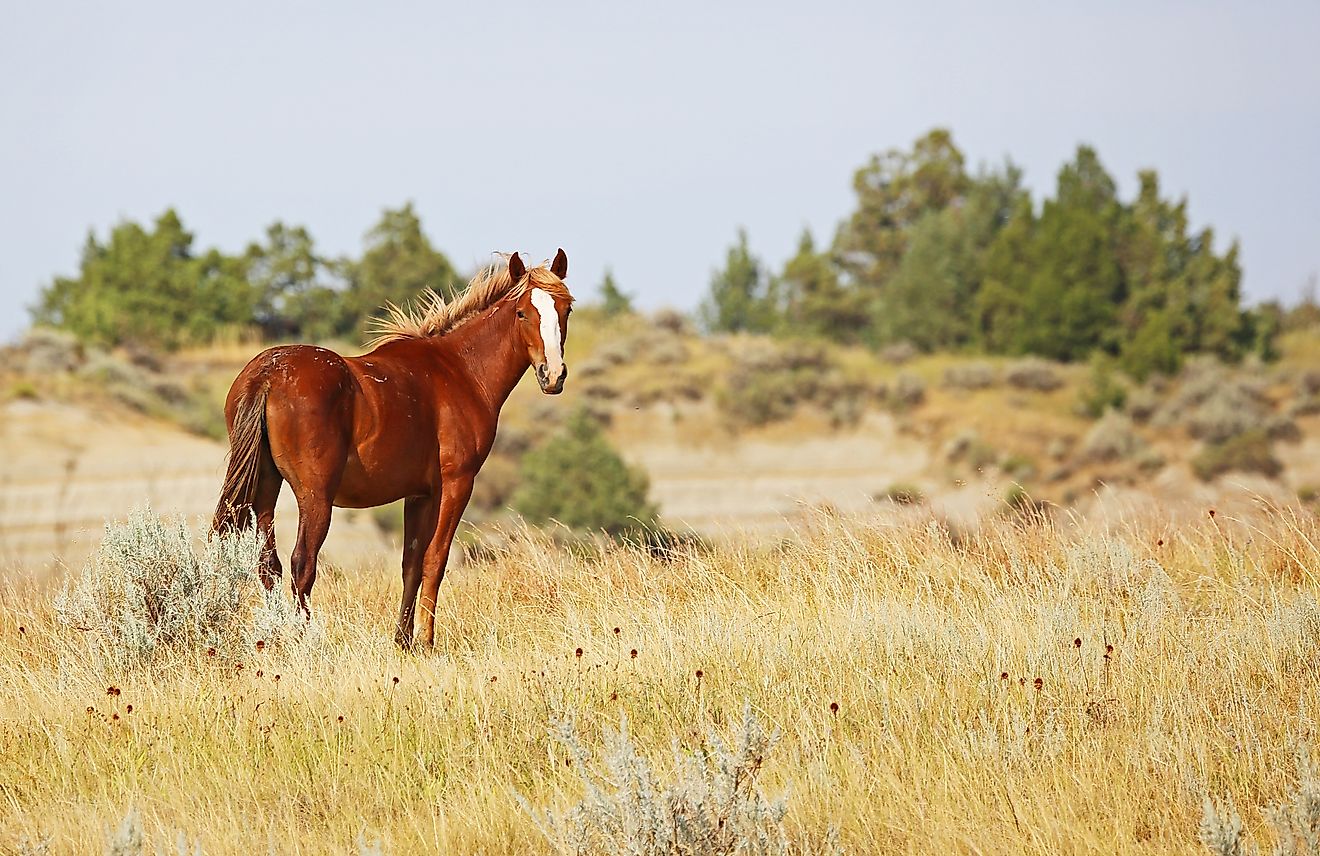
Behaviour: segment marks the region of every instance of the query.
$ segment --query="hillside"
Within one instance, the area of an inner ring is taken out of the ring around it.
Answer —
[[[1176,378],[1137,385],[1087,366],[1012,359],[914,355],[909,349],[867,350],[746,335],[701,337],[674,313],[608,318],[586,307],[576,315],[567,355],[574,372],[564,396],[550,400],[528,381],[517,389],[505,412],[496,450],[481,477],[468,519],[476,525],[505,517],[522,455],[552,433],[573,407],[589,407],[627,458],[645,467],[666,523],[710,535],[782,533],[813,506],[828,505],[843,511],[903,515],[912,501],[929,505],[951,525],[964,526],[1006,509],[1056,508],[1086,519],[1115,519],[1117,512],[1147,507],[1195,515],[1214,504],[1313,499],[1320,474],[1320,334],[1289,333],[1279,362],[1231,367],[1195,360]],[[7,352],[1,372],[0,562],[41,566],[57,555],[75,562],[98,536],[103,521],[142,503],[191,516],[209,516],[223,467],[220,406],[229,381],[260,346],[238,343],[178,353],[167,362],[150,354],[97,351],[42,331]],[[381,554],[390,547],[396,509],[339,513],[326,551],[334,561]],[[295,513],[286,491],[282,513],[286,541]],[[1118,408],[1099,420],[1083,411],[1088,400],[1093,414],[1106,402]]]

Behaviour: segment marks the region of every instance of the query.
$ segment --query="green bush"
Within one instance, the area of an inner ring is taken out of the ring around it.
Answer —
[[[1279,475],[1283,466],[1274,455],[1271,440],[1264,429],[1252,429],[1218,443],[1207,444],[1192,460],[1192,467],[1197,476],[1203,480],[1209,481],[1217,476],[1230,471],[1259,473],[1271,477]]]
[[[1080,412],[1091,418],[1098,418],[1110,410],[1122,410],[1127,397],[1128,389],[1118,376],[1114,360],[1110,357],[1097,353],[1091,361],[1091,373],[1087,384],[1081,391],[1079,403]]]
[[[1034,478],[1038,470],[1036,463],[1030,456],[1018,453],[1011,453],[1004,456],[999,462],[999,468],[1003,473],[1016,481],[1023,481]]]
[[[554,520],[578,531],[602,531],[617,537],[651,526],[658,512],[648,499],[649,481],[644,471],[629,466],[611,446],[595,420],[583,409],[572,415],[562,431],[523,457],[519,485],[511,504],[529,522],[541,524]]]
[[[925,500],[924,494],[919,487],[910,483],[898,482],[889,486],[884,492],[873,497],[876,501],[887,500],[900,505],[921,505]]]

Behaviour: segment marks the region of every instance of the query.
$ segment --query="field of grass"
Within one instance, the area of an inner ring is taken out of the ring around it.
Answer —
[[[51,585],[11,583],[0,604],[0,851],[47,838],[50,853],[100,853],[109,829],[134,807],[150,852],[173,852],[178,835],[209,853],[358,853],[534,853],[554,850],[521,802],[562,811],[582,797],[581,764],[550,733],[568,719],[594,759],[624,715],[634,745],[664,784],[720,737],[732,740],[746,706],[781,739],[766,753],[754,788],[788,801],[782,832],[795,852],[1006,853],[1198,853],[1203,797],[1232,798],[1250,834],[1271,840],[1261,808],[1287,800],[1296,786],[1296,752],[1315,738],[1320,638],[1320,527],[1310,512],[1264,509],[1248,520],[1201,515],[1198,523],[1131,520],[1106,535],[1070,522],[999,520],[955,537],[917,509],[899,525],[822,515],[774,547],[713,546],[662,559],[622,547],[586,557],[526,531],[454,571],[443,587],[434,653],[402,654],[391,642],[398,586],[393,566],[324,570],[313,600],[325,640],[232,652],[189,651],[138,669],[120,669],[89,653],[82,633],[57,621]]]

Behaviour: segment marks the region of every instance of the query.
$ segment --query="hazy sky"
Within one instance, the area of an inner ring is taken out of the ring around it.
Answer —
[[[562,245],[571,257],[570,286],[587,296],[608,264],[644,305],[694,306],[739,224],[748,227],[754,249],[775,266],[791,254],[804,224],[826,242],[852,205],[851,173],[871,152],[907,144],[934,125],[949,126],[972,164],[1014,158],[1039,199],[1079,142],[1092,143],[1129,197],[1139,168],[1156,167],[1168,195],[1188,195],[1193,225],[1214,224],[1221,239],[1241,238],[1248,296],[1295,298],[1306,275],[1320,269],[1320,3],[964,3],[430,3],[43,3],[10,4],[0,42],[0,338],[21,329],[38,288],[55,273],[73,273],[85,233],[176,206],[202,246],[238,250],[276,218],[308,226],[323,253],[354,253],[382,208],[413,199],[433,240],[463,269],[499,250],[521,250],[540,260]]]

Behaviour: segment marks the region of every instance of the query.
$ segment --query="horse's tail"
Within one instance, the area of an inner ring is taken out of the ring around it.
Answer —
[[[247,389],[240,394],[229,430],[230,448],[226,475],[212,524],[212,532],[222,533],[245,528],[251,521],[252,510],[255,502],[259,476],[265,462],[271,455],[266,423],[266,404],[269,393],[269,385],[264,378],[258,377],[249,382]]]

